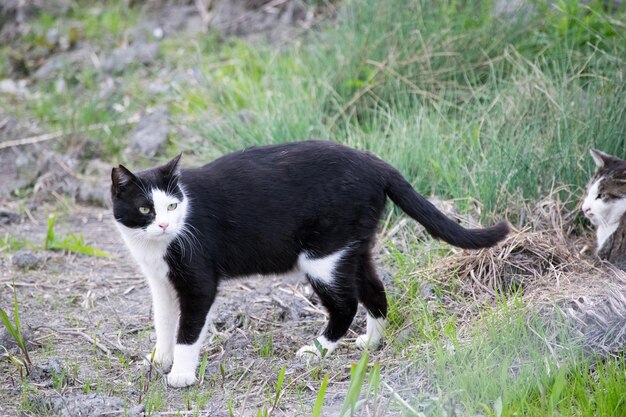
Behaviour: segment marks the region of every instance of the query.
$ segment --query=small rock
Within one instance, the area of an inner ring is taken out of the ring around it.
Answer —
[[[81,48],[57,54],[50,57],[42,66],[37,69],[33,75],[34,78],[39,79],[52,79],[60,73],[65,72],[74,71],[92,64],[91,57],[93,52],[92,48],[86,45]]]
[[[127,152],[138,152],[142,155],[150,157],[155,156],[162,146],[166,143],[169,130],[169,112],[165,106],[159,106],[152,113],[143,115],[139,121],[132,135],[132,139]]]
[[[102,207],[109,207],[111,202],[110,197],[110,179],[111,165],[99,159],[91,159],[84,169],[82,179],[78,187],[78,191],[76,197],[79,202]]]
[[[6,210],[0,209],[0,225],[7,225],[19,222],[20,218],[20,214]]]
[[[46,381],[50,381],[54,377],[62,375],[63,371],[62,361],[57,357],[49,357],[45,362],[37,363],[32,367],[31,372],[29,376],[32,381],[39,383]]]
[[[158,40],[160,40],[163,38],[164,34],[164,32],[162,28],[160,27],[156,27],[152,32],[153,37]]]
[[[0,81],[0,93],[5,94],[9,94],[17,96],[21,96],[24,97],[29,95],[29,91],[26,88],[27,80],[20,80],[16,81],[12,79],[4,79]]]
[[[254,123],[257,119],[256,113],[254,111],[248,110],[242,110],[237,113],[237,116],[241,122],[245,125],[249,125]]]
[[[15,253],[12,258],[13,265],[21,269],[26,270],[30,270],[34,269],[38,267],[40,263],[39,257],[35,255],[32,251],[28,250],[22,250]]]
[[[143,404],[132,407],[128,407],[122,398],[109,396],[100,394],[83,394],[67,395],[61,396],[57,394],[48,396],[43,396],[35,394],[30,399],[33,403],[37,404],[50,411],[53,415],[61,417],[91,416],[104,415],[114,417],[138,417],[143,415],[144,408]]]
[[[34,183],[38,176],[38,170],[37,161],[33,154],[25,152],[20,152],[15,159],[15,171],[17,175],[16,178],[22,182],[18,186],[22,186]]]
[[[101,207],[109,207],[111,201],[108,183],[105,185],[97,179],[85,179],[79,185],[76,198],[78,202]]]
[[[149,43],[147,44],[134,44],[131,46],[118,48],[112,51],[110,55],[105,60],[103,66],[104,71],[111,74],[118,74],[122,72],[130,65],[134,63],[140,63],[144,65],[149,65],[154,63],[158,55],[159,47],[158,43]]]
[[[426,283],[422,286],[421,291],[421,295],[423,299],[427,300],[433,298],[435,295],[434,287],[430,284]]]
[[[52,29],[48,30],[45,36],[45,39],[48,45],[51,47],[55,45],[59,42],[60,35],[59,34],[59,30],[56,28],[50,28]]]
[[[67,195],[72,197],[76,196],[79,184],[79,181],[75,173],[78,163],[78,159],[69,153],[65,154],[61,154],[51,151],[46,151],[39,155],[37,172],[38,176],[33,187],[33,200],[39,203],[50,198],[56,194]]]

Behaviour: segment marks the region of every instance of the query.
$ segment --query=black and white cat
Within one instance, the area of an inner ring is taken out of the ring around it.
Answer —
[[[590,152],[597,169],[588,186],[587,193],[582,205],[582,210],[584,214],[596,228],[597,240],[596,252],[599,257],[607,260],[622,269],[626,270],[626,160],[607,154],[593,148]]]
[[[259,274],[277,274],[298,270],[304,274],[328,311],[329,321],[317,343],[302,347],[297,354],[329,355],[347,331],[361,302],[368,311],[366,332],[355,341],[361,347],[377,345],[381,338],[387,312],[387,302],[384,287],[375,270],[370,252],[387,197],[424,226],[430,234],[458,247],[472,249],[493,246],[507,235],[509,227],[505,221],[486,229],[466,229],[444,215],[413,189],[397,170],[374,155],[326,141],[306,141],[279,145],[249,148],[227,155],[199,168],[179,169],[179,156],[164,165],[134,174],[121,165],[112,170],[112,195],[114,216],[123,239],[145,275],[152,293],[156,334],[155,360],[170,371],[167,378],[170,386],[187,386],[194,382],[201,347],[209,323],[208,316],[221,279]]]

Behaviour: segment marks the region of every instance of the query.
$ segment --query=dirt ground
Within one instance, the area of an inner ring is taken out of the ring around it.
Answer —
[[[364,315],[361,311],[349,334],[332,357],[321,362],[307,363],[295,357],[296,350],[317,335],[324,323],[324,314],[302,277],[260,277],[223,282],[216,304],[214,323],[217,332],[209,336],[202,351],[207,357],[206,373],[201,385],[185,389],[167,389],[163,376],[143,362],[142,357],[151,350],[154,339],[151,318],[151,304],[148,286],[127,253],[113,223],[111,212],[103,208],[74,206],[61,216],[55,231],[58,235],[81,232],[86,242],[110,253],[112,257],[104,258],[49,251],[32,252],[40,261],[33,270],[23,270],[12,263],[18,253],[0,253],[0,306],[12,307],[13,287],[17,291],[20,313],[34,364],[34,368],[25,385],[20,381],[19,369],[7,360],[0,360],[0,416],[14,415],[20,410],[25,410],[24,415],[93,415],[91,411],[113,415],[122,408],[129,412],[148,411],[154,398],[160,396],[162,416],[174,411],[202,409],[198,415],[225,416],[230,405],[235,415],[254,415],[264,407],[271,410],[275,396],[274,387],[281,366],[286,365],[285,383],[296,389],[287,389],[271,415],[309,415],[323,375],[330,371],[332,383],[327,391],[325,415],[333,415],[333,408],[342,404],[349,382],[349,366],[360,357],[360,352],[352,343],[358,332],[364,331]],[[60,209],[51,205],[42,207],[0,227],[0,233],[41,244],[46,234],[48,214]]]

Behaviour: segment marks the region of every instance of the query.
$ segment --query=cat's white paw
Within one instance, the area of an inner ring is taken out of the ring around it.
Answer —
[[[173,352],[169,352],[165,350],[161,350],[155,347],[154,351],[145,356],[145,360],[147,364],[153,363],[157,365],[165,371],[169,371],[171,369],[173,362]]]
[[[306,345],[299,349],[296,354],[297,357],[308,359],[315,358],[320,358],[327,357],[334,351],[338,344],[338,341],[333,342],[328,340],[325,336],[321,336],[311,345]]]
[[[174,387],[186,387],[191,385],[196,382],[196,378],[195,373],[186,373],[170,372],[167,376],[167,382],[169,386]]]
[[[296,352],[296,356],[299,358],[309,359],[316,358],[320,358],[322,357],[322,353],[313,345],[306,345],[302,347]]]
[[[356,346],[361,349],[369,349],[374,350],[378,347],[379,343],[379,340],[372,340],[370,336],[366,334],[365,334],[358,336],[355,341]]]

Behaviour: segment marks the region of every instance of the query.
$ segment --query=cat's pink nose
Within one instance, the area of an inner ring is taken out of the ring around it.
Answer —
[[[165,231],[169,225],[168,223],[159,223],[158,226],[164,230],[162,231]]]

